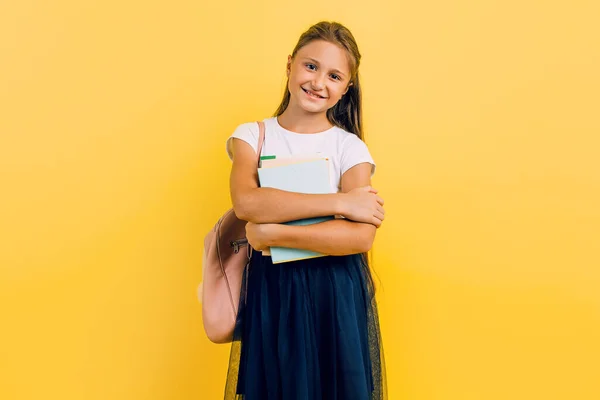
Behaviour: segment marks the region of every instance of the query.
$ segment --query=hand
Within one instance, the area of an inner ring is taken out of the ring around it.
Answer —
[[[353,221],[367,223],[371,224],[379,228],[383,222],[385,212],[383,208],[384,201],[381,197],[377,195],[378,191],[370,186],[363,186],[365,187],[356,188],[346,193],[342,204],[343,216]]]
[[[263,251],[269,247],[267,243],[269,236],[269,224],[256,224],[249,221],[246,225],[246,237],[250,246],[255,250],[259,251]]]

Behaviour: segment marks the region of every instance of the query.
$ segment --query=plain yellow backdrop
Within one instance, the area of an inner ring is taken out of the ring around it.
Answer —
[[[379,167],[373,181],[386,201],[387,218],[377,237],[372,259],[381,283],[378,294],[391,400],[600,400],[600,139],[600,49],[599,7],[595,1],[527,1],[325,2],[312,0],[302,2],[106,1],[13,1],[0,4],[0,399],[163,400],[221,399],[229,348],[210,344],[204,336],[195,289],[201,277],[202,238],[220,214],[229,207],[228,176],[230,166],[224,142],[238,124],[271,116],[284,90],[286,58],[307,26],[323,19],[342,21],[353,31],[361,48],[366,140]]]

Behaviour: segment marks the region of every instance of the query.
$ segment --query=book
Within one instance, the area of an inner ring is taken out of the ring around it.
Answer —
[[[330,182],[329,158],[321,156],[316,157],[279,159],[270,157],[262,159],[258,174],[261,187],[269,187],[292,192],[312,194],[322,194],[333,193]],[[324,254],[308,250],[279,247],[272,247],[267,251],[263,251],[263,255],[270,255],[274,264],[324,256]],[[306,225],[324,222],[335,218],[332,216],[325,216],[285,222],[289,225]]]
[[[315,155],[316,156],[293,156],[276,158],[275,156],[265,156],[261,157],[261,167],[265,168],[290,164],[295,163],[312,161],[322,159],[329,160],[329,158],[327,157]]]

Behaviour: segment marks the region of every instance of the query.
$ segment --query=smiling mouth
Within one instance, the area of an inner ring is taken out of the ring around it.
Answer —
[[[301,89],[311,97],[318,99],[327,99],[324,97],[309,91],[303,88]]]

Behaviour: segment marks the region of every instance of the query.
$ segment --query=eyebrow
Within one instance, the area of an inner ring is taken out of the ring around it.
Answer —
[[[342,76],[342,77],[346,77],[346,74],[337,69],[334,69],[330,71],[338,74]],[[318,65],[320,64],[319,61],[313,58],[309,57],[305,57],[306,60],[309,60],[313,62]]]

